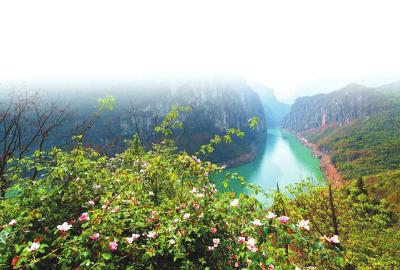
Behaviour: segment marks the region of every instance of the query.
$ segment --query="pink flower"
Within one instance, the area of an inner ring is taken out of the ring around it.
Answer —
[[[190,213],[185,213],[183,216],[183,220],[186,220],[190,218]]]
[[[210,230],[211,233],[214,234],[218,231],[217,230],[215,227],[212,227]]]
[[[148,233],[147,236],[149,238],[153,238],[153,239],[157,237],[157,233],[153,231],[152,231]]]
[[[116,251],[118,247],[118,243],[115,241],[111,242],[110,242],[108,246],[111,251]]]
[[[274,265],[272,264],[270,264],[268,268],[268,270],[274,270]]]
[[[247,247],[249,250],[253,252],[257,252],[258,250],[258,248],[256,246],[256,240],[252,238],[249,238],[247,242]]]
[[[96,204],[95,203],[93,200],[89,200],[88,203],[91,207],[92,206]]]
[[[79,221],[89,221],[90,220],[89,215],[86,211],[84,214],[83,212],[79,218]]]
[[[216,248],[213,246],[208,246],[208,250],[211,251],[212,251]]]
[[[214,238],[213,241],[214,247],[217,247],[220,243],[220,239],[218,238]]]
[[[287,224],[289,222],[290,218],[286,216],[281,216],[280,218],[279,216],[280,223],[283,224]]]
[[[15,219],[12,219],[8,224],[11,226],[16,226],[17,222]]]
[[[237,268],[239,267],[239,263],[237,262],[235,262],[234,267]]]
[[[179,221],[178,217],[177,219],[176,217],[173,221],[173,224],[177,224]]]
[[[254,224],[253,225],[257,226],[261,226],[264,224],[262,223],[261,223],[259,219],[256,219],[250,223]]]
[[[32,243],[29,249],[29,251],[32,251],[30,252],[38,250],[40,247],[40,243],[39,243],[36,242]]]
[[[235,199],[230,202],[230,206],[235,207],[237,207],[239,203],[239,200],[237,199]]]
[[[65,232],[69,230],[72,226],[73,225],[70,225],[66,222],[65,221],[62,225],[58,225],[57,228],[59,230],[62,232]]]
[[[139,234],[132,234],[132,236],[127,238],[127,242],[129,243],[133,243],[132,242],[137,240],[140,236]]]
[[[238,239],[239,243],[245,243],[245,239],[246,241],[245,237],[239,237]]]
[[[299,221],[298,225],[301,229],[309,231],[310,230],[309,225],[309,220],[303,220]]]
[[[97,232],[93,234],[90,238],[92,240],[97,240],[100,236],[101,235]]]
[[[273,219],[277,217],[277,215],[276,214],[272,212],[268,212],[267,219]]]
[[[200,207],[200,205],[196,203],[194,203],[193,206],[197,211]]]

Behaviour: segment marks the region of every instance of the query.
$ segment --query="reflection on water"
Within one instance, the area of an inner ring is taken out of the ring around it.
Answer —
[[[319,164],[319,160],[313,157],[311,150],[306,147],[299,142],[294,135],[277,129],[269,129],[265,143],[263,149],[254,161],[250,163],[234,168],[226,170],[226,172],[236,172],[245,177],[246,181],[261,186],[266,192],[276,188],[277,182],[281,188],[292,183],[299,182],[300,180],[309,178],[314,180],[323,181],[323,174],[320,170]],[[235,181],[230,183],[228,189],[237,192],[243,192],[243,187]],[[220,180],[224,177],[220,175],[215,178]],[[218,188],[223,188],[220,183]]]

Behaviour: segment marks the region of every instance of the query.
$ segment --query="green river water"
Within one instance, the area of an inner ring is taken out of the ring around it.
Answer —
[[[319,159],[313,157],[311,150],[300,143],[293,134],[277,129],[269,129],[267,135],[266,141],[261,151],[254,161],[237,167],[225,170],[228,172],[235,172],[245,177],[246,181],[258,185],[266,191],[276,190],[277,182],[282,190],[287,185],[309,178],[315,181],[324,181],[323,173],[320,169],[320,164]],[[243,187],[238,181],[231,181],[227,189],[239,193],[244,192]],[[220,182],[217,187],[224,189]],[[223,176],[220,175],[216,178],[220,180]]]

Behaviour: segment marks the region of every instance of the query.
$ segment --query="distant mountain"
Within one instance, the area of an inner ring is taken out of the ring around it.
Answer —
[[[197,151],[201,145],[208,143],[212,136],[224,134],[229,128],[241,128],[247,135],[242,139],[236,139],[230,144],[223,144],[217,147],[215,152],[209,159],[230,165],[235,165],[250,161],[257,153],[258,145],[265,137],[266,127],[263,107],[257,94],[247,85],[246,81],[239,78],[222,78],[208,78],[181,80],[131,82],[105,86],[97,85],[81,87],[77,85],[64,86],[56,85],[57,91],[52,91],[51,85],[43,89],[48,90],[49,96],[57,98],[71,104],[70,109],[74,112],[74,116],[67,126],[63,127],[64,134],[70,138],[68,130],[78,133],[83,122],[87,122],[91,120],[98,106],[98,99],[110,95],[116,98],[116,105],[113,110],[104,112],[96,119],[86,138],[86,143],[110,154],[122,151],[126,145],[124,141],[131,138],[138,130],[143,141],[148,146],[157,139],[153,128],[160,123],[165,115],[176,105],[191,106],[193,112],[182,115],[185,128],[177,131],[178,147],[190,153]],[[253,117],[258,117],[260,121],[255,131],[249,129],[248,120]],[[48,138],[51,146],[59,144],[59,137]]]
[[[313,96],[297,98],[293,105],[290,112],[283,120],[283,127],[289,129],[297,131],[305,131],[310,129],[333,125],[340,126],[347,124],[356,119],[364,117],[377,115],[397,105],[391,97],[396,88],[393,84],[388,87],[370,88],[357,84],[351,84],[341,89],[328,94],[321,94]]]
[[[249,85],[253,90],[257,92],[259,96],[264,109],[266,121],[267,123],[267,127],[280,127],[283,117],[288,114],[290,110],[290,105],[278,101],[274,93],[273,89],[269,88],[257,83],[251,82],[250,81]]]
[[[398,192],[400,186],[400,82],[395,83],[375,88],[369,88],[360,85],[352,84],[340,90],[331,93],[299,98],[292,107],[291,113],[283,120],[284,127],[299,133],[317,146],[320,151],[330,154],[333,163],[344,179],[350,181],[363,176],[370,195],[377,199],[386,199],[395,211],[400,213],[400,196]]]

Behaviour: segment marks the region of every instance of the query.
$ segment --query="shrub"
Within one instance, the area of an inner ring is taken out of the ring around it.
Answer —
[[[104,156],[79,144],[71,151],[56,149],[15,162],[11,161],[7,176],[15,183],[7,192],[8,196],[0,203],[0,224],[5,224],[0,231],[0,264],[2,268],[31,269],[246,269],[295,269],[295,267],[324,265],[326,269],[339,269],[343,262],[338,244],[329,237],[321,239],[308,231],[307,222],[283,217],[285,213],[275,216],[254,198],[243,194],[219,193],[210,179],[210,175],[223,172],[223,168],[209,162],[204,162],[184,152],[177,152],[173,142],[167,138],[168,132],[164,132],[163,140],[148,150],[142,148],[138,138],[134,138],[126,151],[113,157]],[[160,129],[165,131],[178,117],[176,111]],[[34,168],[39,172],[36,180],[32,181],[29,176]]]

